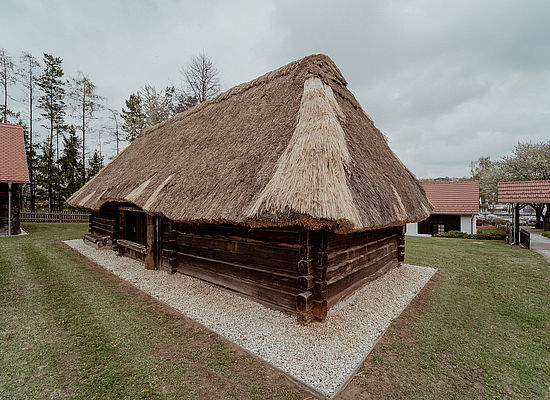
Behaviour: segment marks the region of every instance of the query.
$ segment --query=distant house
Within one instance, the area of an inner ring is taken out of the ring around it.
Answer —
[[[22,127],[18,125],[6,124],[0,123],[0,235],[14,235],[20,233],[19,213],[21,206],[21,184],[29,182],[28,172],[24,139]]]
[[[479,182],[456,182],[426,183],[422,184],[428,199],[434,207],[434,209],[429,217],[423,221],[415,223],[410,223],[406,225],[406,233],[409,235],[419,235],[426,234],[430,235],[455,230],[467,233],[476,233],[476,217],[479,212]]]

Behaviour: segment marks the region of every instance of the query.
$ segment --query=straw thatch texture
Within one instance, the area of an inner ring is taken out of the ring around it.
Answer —
[[[69,199],[70,205],[97,210],[105,203],[111,201],[133,203],[147,211],[176,221],[197,222],[225,222],[255,226],[288,225],[303,225],[312,228],[331,226],[346,230],[355,230],[396,225],[427,218],[431,207],[416,179],[390,150],[384,138],[346,87],[346,82],[333,62],[325,55],[314,55],[290,64],[250,82],[236,87],[163,123],[147,129],[126,149]]]

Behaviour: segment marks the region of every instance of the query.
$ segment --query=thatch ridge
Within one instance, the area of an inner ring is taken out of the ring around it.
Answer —
[[[419,183],[388,147],[385,138],[346,87],[347,83],[338,69],[326,55],[313,55],[294,62],[234,88],[163,123],[147,129],[96,176],[68,200],[70,205],[98,210],[104,202],[130,202],[150,213],[164,216],[175,221],[228,223],[258,226],[300,225],[315,229],[327,226],[335,229],[358,230],[392,226],[423,219],[429,215],[430,206]]]

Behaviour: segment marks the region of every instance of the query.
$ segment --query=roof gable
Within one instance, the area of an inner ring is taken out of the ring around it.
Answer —
[[[0,182],[17,182],[24,183],[29,182],[24,137],[22,126],[18,125],[6,124],[0,123]]]

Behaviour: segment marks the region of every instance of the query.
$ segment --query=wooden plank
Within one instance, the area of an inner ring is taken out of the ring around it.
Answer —
[[[342,250],[345,250],[369,242],[373,242],[377,240],[382,239],[389,235],[397,233],[396,229],[390,228],[382,229],[367,231],[341,235],[333,233],[327,235],[327,252]]]
[[[399,262],[395,259],[391,259],[384,264],[378,267],[378,268],[375,272],[364,277],[351,284],[339,291],[338,291],[328,298],[327,307],[329,308],[352,295],[355,291],[360,289],[370,282],[376,279],[395,267],[399,266]]]
[[[275,288],[296,294],[302,291],[299,287],[299,277],[276,273],[255,268],[253,266],[231,263],[199,256],[192,254],[188,254],[177,252],[177,260],[178,270],[184,269],[189,265],[206,269],[213,272],[235,277],[247,282],[255,282],[263,286]]]
[[[342,292],[347,291],[349,287],[356,286],[358,282],[368,281],[369,276],[376,276],[377,271],[379,270],[387,264],[392,262],[398,264],[397,255],[396,253],[390,253],[380,258],[376,259],[365,265],[343,276],[339,276],[332,280],[327,282],[327,291],[329,302],[329,306],[332,304],[330,300]]]
[[[146,246],[133,242],[127,240],[119,239],[118,241],[117,239],[117,244],[122,247],[138,252],[145,255],[147,252]]]
[[[212,247],[199,247],[186,245],[186,242],[178,237],[177,242],[177,248],[179,252],[201,256],[224,261],[237,263],[243,265],[250,265],[259,268],[276,271],[283,273],[293,274],[297,272],[299,258],[297,256],[289,259],[283,259],[274,251],[269,255],[264,252],[259,254],[255,253],[252,248],[245,252],[225,251],[219,248],[224,246],[212,241]]]
[[[92,226],[101,228],[104,230],[108,231],[112,231],[114,232],[116,227],[116,223],[113,221],[110,222],[112,223],[105,223],[98,221],[94,218],[92,222]]]
[[[124,211],[120,211],[119,214],[119,222],[118,237],[119,239],[123,239],[125,238],[126,220],[125,212]]]
[[[220,235],[228,237],[232,237],[251,240],[256,240],[256,241],[274,245],[293,244],[300,244],[300,234],[303,229],[274,228],[264,229],[260,229],[245,227],[220,224],[221,225],[203,224],[182,224],[180,223],[175,225],[175,229],[183,233],[194,233],[202,235],[216,236]]]
[[[112,230],[110,230],[104,229],[98,226],[93,226],[89,229],[93,232],[96,232],[100,234],[107,235],[113,237],[115,236],[115,232]]]
[[[189,246],[199,247],[249,254],[255,254],[265,256],[275,256],[281,260],[294,259],[299,260],[300,251],[300,247],[296,245],[292,247],[272,246],[257,242],[257,243],[240,240],[230,239],[224,236],[220,236],[212,237],[187,233],[180,233],[178,236],[178,243]]]
[[[201,267],[197,267],[192,265],[187,265],[182,268],[178,267],[178,273],[182,273],[188,275],[219,285],[270,303],[292,310],[296,310],[296,294],[290,293],[260,285],[256,283],[242,280],[234,277],[221,274],[210,271]]]
[[[328,263],[331,265],[337,264],[343,261],[348,259],[352,259],[361,255],[369,251],[373,248],[381,247],[387,244],[398,240],[398,234],[393,234],[373,241],[369,241],[359,245],[352,247],[335,251],[328,251]]]
[[[144,212],[143,210],[138,207],[129,205],[122,205],[118,206],[118,208],[119,211],[127,211],[140,212]]]
[[[372,250],[353,259],[344,261],[338,264],[327,267],[327,279],[330,280],[338,276],[346,274],[363,265],[368,264],[373,261],[373,260],[390,253],[395,253],[397,258],[397,244],[395,243],[389,243],[381,247]]]
[[[148,213],[146,216],[146,252],[145,263],[146,269],[152,270],[157,269],[155,262],[155,228],[154,217]]]

